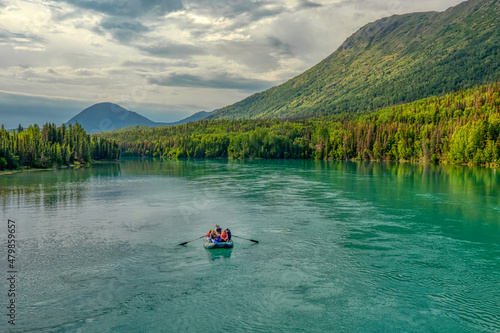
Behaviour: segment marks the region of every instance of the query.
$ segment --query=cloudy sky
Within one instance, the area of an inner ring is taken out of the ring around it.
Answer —
[[[175,121],[201,110],[210,111],[238,101],[252,94],[283,82],[311,67],[330,54],[350,35],[365,24],[385,16],[416,11],[444,10],[463,1],[459,0],[193,0],[31,0],[0,0],[0,122],[11,128],[21,124],[53,122],[58,124],[65,122],[85,108],[95,103],[109,101],[142,114],[154,121]]]

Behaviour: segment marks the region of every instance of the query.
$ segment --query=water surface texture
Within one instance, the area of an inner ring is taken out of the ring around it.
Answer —
[[[293,161],[148,161],[126,160],[116,164],[96,166],[89,169],[50,171],[0,176],[1,242],[6,245],[7,219],[16,220],[17,309],[16,332],[221,332],[229,330],[238,332],[500,332],[500,222],[499,177],[494,169],[425,166],[402,164]],[[217,223],[231,228],[234,235],[259,240],[259,245],[236,237],[234,250],[205,251],[201,239],[182,246],[175,245],[202,236]],[[2,276],[0,331],[7,331],[6,250],[4,245],[0,261]]]

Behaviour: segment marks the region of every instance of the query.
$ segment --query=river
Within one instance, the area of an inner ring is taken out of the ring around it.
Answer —
[[[209,160],[157,161],[124,160],[117,164],[99,165],[87,169],[34,172],[0,176],[1,242],[7,244],[7,220],[15,221],[16,332],[236,332],[500,332],[500,177],[495,169],[387,163],[304,161],[243,161]],[[230,228],[234,235],[260,241],[255,243],[236,237],[234,250],[205,251],[200,239],[181,246],[176,245],[202,236],[216,224]],[[8,331],[14,327],[8,323],[8,275],[7,248],[3,245],[1,257],[0,332]]]

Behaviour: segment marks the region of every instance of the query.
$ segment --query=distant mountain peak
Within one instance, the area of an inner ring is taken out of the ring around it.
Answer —
[[[170,123],[155,122],[135,112],[126,109],[114,103],[106,102],[102,102],[93,105],[85,109],[68,121],[67,124],[73,124],[78,123],[89,133],[93,133],[118,129],[131,126],[141,126],[143,125],[151,127],[177,125],[199,120],[211,114],[211,112],[206,112],[202,111],[194,114],[178,122]]]
[[[135,112],[126,109],[116,104],[108,102],[95,104],[87,108],[69,120],[67,124],[73,124],[77,122],[88,132],[92,133],[111,130],[134,125],[141,125],[154,126],[156,123],[143,116],[142,116]]]

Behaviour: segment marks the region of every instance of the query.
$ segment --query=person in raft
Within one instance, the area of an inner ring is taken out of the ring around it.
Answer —
[[[223,231],[221,235],[221,238],[222,242],[227,242],[228,240],[228,238],[227,229]]]
[[[216,238],[217,238],[217,234],[216,234],[215,230],[209,230],[207,233],[207,240],[211,242],[215,242]]]
[[[215,230],[217,234],[221,234],[222,230],[220,226],[218,225],[216,225],[215,228]]]
[[[230,240],[231,238],[231,234],[228,228],[226,228],[223,232],[222,229],[217,224],[215,230],[210,230],[207,234],[207,239],[211,242],[226,242]],[[217,228],[221,231],[222,232],[217,232]]]

